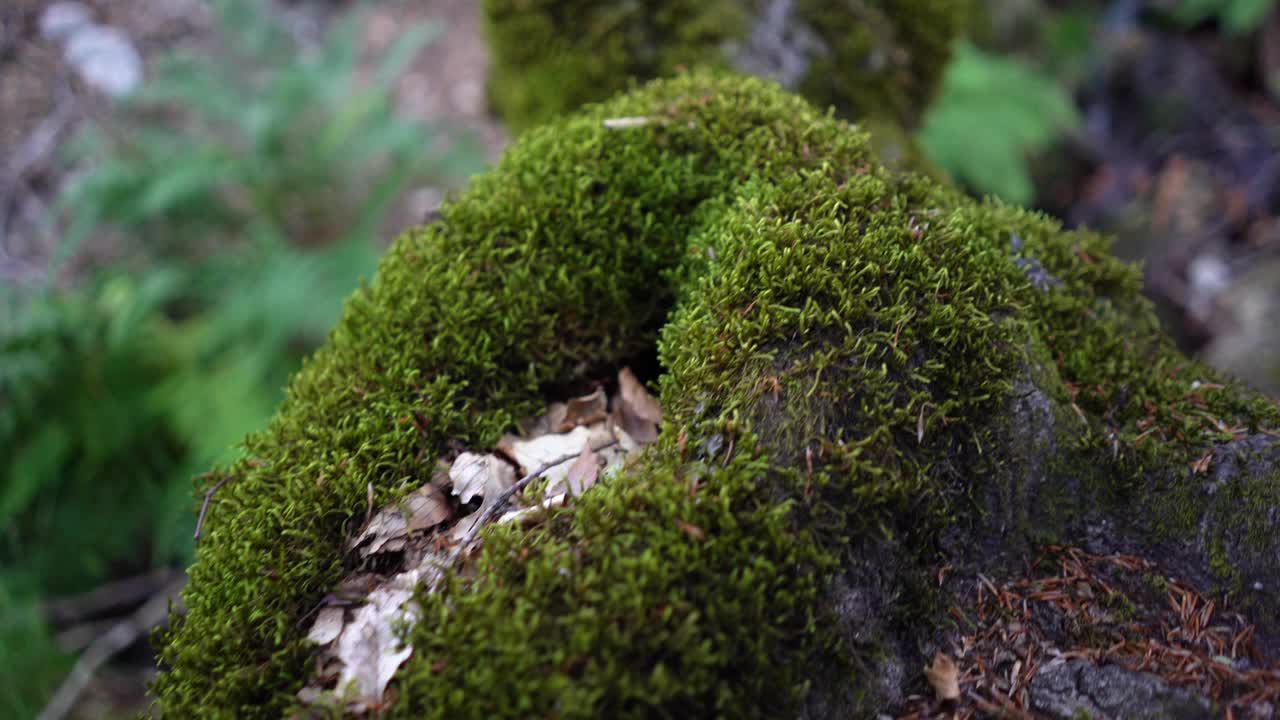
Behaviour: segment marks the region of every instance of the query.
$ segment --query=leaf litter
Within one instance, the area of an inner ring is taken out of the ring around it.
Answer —
[[[393,700],[388,686],[413,649],[404,639],[421,613],[412,595],[420,587],[432,592],[455,561],[473,551],[481,525],[518,521],[529,527],[542,521],[547,509],[571,502],[619,470],[631,455],[657,439],[662,407],[627,367],[617,375],[618,392],[610,397],[602,386],[587,395],[551,404],[543,415],[524,425],[523,436],[505,435],[492,451],[466,450],[440,465],[429,481],[401,499],[374,512],[346,545],[347,576],[336,591],[326,596],[314,612],[306,637],[318,647],[310,683],[297,694],[303,707],[332,708],[359,715],[376,712]],[[494,518],[508,504],[512,509]]]

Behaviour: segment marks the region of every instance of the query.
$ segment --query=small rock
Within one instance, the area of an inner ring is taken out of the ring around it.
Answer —
[[[1188,720],[1213,717],[1208,700],[1183,690],[1171,687],[1158,677],[1131,671],[1116,665],[1098,666],[1083,659],[1044,665],[1030,683],[1032,709],[1052,717],[1067,720],[1082,717],[1104,720],[1179,719]]]
[[[134,91],[141,83],[143,66],[141,57],[132,43],[123,32],[108,26],[88,25],[76,29],[67,39],[63,54],[64,58],[90,87],[112,97],[119,97]]]
[[[42,14],[39,21],[40,35],[47,40],[57,42],[64,41],[76,31],[92,24],[92,11],[80,2],[56,2],[49,5]]]

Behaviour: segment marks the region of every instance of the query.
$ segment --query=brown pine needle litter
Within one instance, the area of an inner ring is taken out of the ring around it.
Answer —
[[[1252,640],[1256,629],[1241,614],[1227,610],[1221,601],[1206,597],[1189,584],[1163,577],[1152,562],[1130,554],[1095,555],[1073,547],[1047,546],[1022,578],[998,584],[978,574],[968,607],[954,606],[948,610],[960,631],[955,647],[938,654],[958,668],[959,702],[944,702],[933,693],[909,696],[899,720],[923,720],[927,718],[1038,717],[1031,707],[1030,682],[1047,663],[1078,659],[1154,675],[1169,685],[1203,695],[1221,707],[1227,718],[1248,717],[1247,707],[1280,700],[1280,663],[1265,666]],[[951,569],[948,565],[937,572],[940,585]]]

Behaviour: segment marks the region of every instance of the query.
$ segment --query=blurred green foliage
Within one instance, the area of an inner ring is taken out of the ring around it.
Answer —
[[[1229,34],[1241,34],[1250,32],[1258,28],[1273,6],[1275,0],[1180,0],[1173,8],[1173,14],[1176,19],[1188,25],[1196,24],[1210,19],[1214,20]]]
[[[1040,72],[1023,60],[988,53],[967,42],[960,42],[944,75],[939,97],[926,113],[916,138],[927,157],[961,183],[980,193],[997,195],[1012,203],[1027,205],[1034,199],[1034,188],[1027,162],[1027,154],[1042,148],[1081,122],[1069,92],[1052,76]]]
[[[41,597],[83,591],[107,579],[190,558],[194,519],[193,474],[233,456],[240,437],[265,425],[288,376],[335,322],[344,298],[374,269],[389,208],[413,185],[455,183],[482,166],[479,144],[395,116],[391,85],[433,32],[428,26],[409,29],[370,72],[362,62],[356,16],[329,31],[321,48],[301,48],[272,16],[269,4],[232,0],[220,3],[213,52],[172,55],[155,68],[147,85],[81,134],[71,146],[71,158],[82,171],[56,203],[66,234],[51,275],[90,237],[114,237],[117,265],[68,290],[0,288],[0,649],[0,667],[25,667],[42,678],[0,682],[0,715],[25,718],[39,707],[68,660],[58,655],[33,609]]]

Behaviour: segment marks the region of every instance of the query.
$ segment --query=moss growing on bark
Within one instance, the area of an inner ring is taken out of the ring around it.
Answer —
[[[613,0],[606,2],[564,2],[549,0],[484,0],[483,9],[493,64],[489,82],[490,104],[513,129],[523,130],[569,112],[588,102],[602,100],[636,82],[669,76],[678,70],[696,67],[730,68],[774,78],[822,107],[833,106],[848,118],[880,118],[892,124],[912,126],[933,95],[950,52],[950,44],[972,24],[972,0],[858,0],[833,4],[822,0],[666,0],[652,4]]]
[[[797,0],[798,13],[816,30],[828,52],[818,55],[797,90],[817,106],[834,106],[844,116],[854,118],[884,118],[912,128],[933,98],[950,55],[952,43],[974,25],[975,5],[969,0],[861,0],[843,3],[820,0]]]
[[[364,516],[369,483],[383,500],[426,481],[454,440],[481,449],[557,389],[659,346],[664,438],[636,464],[530,531],[508,526],[487,533],[474,580],[455,579],[422,600],[425,615],[411,635],[416,652],[397,678],[403,716],[773,716],[819,706],[859,717],[894,700],[879,671],[937,619],[926,569],[942,550],[943,532],[975,523],[974,498],[1021,481],[1032,448],[1059,458],[1120,458],[1090,469],[1090,489],[1117,496],[1138,491],[1150,476],[1185,480],[1185,468],[1221,436],[1205,415],[1253,433],[1280,423],[1276,407],[1233,386],[1197,394],[1192,381],[1216,381],[1208,370],[1173,353],[1138,293],[1138,273],[1106,255],[1106,240],[1005,205],[975,203],[926,178],[889,171],[873,159],[866,134],[762,80],[693,74],[649,86],[528,134],[430,225],[405,234],[387,254],[372,285],[353,296],[328,345],[292,380],[285,403],[267,431],[251,438],[210,513],[181,616],[165,641],[157,695],[170,716],[275,717],[288,707],[309,671],[304,618],[343,573],[342,542]],[[1050,417],[1043,444],[1018,445],[998,421],[1035,365],[1034,384]],[[876,611],[857,624],[839,615],[832,594],[874,581]],[[838,697],[816,700],[815,673],[837,676]],[[1064,493],[1049,515],[1070,517],[1077,501]],[[610,131],[603,119],[645,117],[639,126]]]

